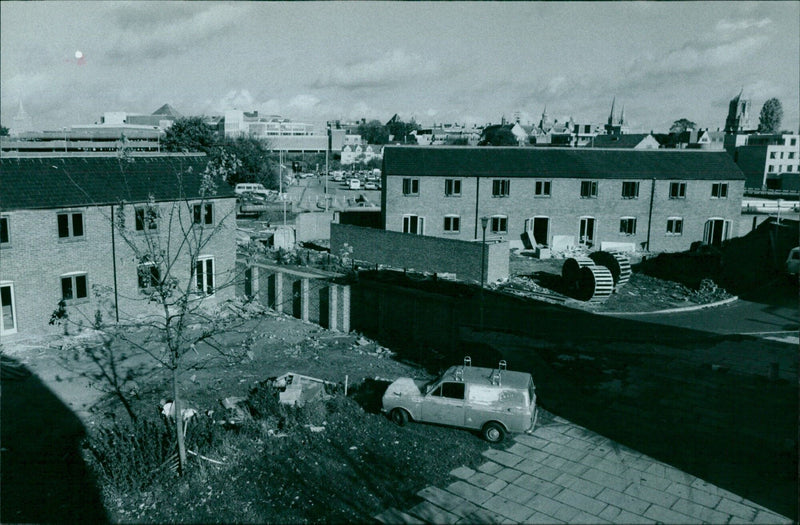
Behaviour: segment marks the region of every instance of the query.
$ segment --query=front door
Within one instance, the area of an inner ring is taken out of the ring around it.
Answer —
[[[591,247],[594,243],[595,218],[590,217],[584,217],[580,219],[580,230],[579,243],[584,246]]]
[[[708,245],[718,247],[722,246],[722,242],[728,239],[730,222],[723,219],[710,219],[706,221],[704,231],[704,237],[703,242]]]
[[[548,246],[549,242],[549,218],[545,217],[535,217],[533,221],[533,234],[536,241],[538,245],[544,246]]]
[[[427,422],[456,426],[463,426],[465,419],[465,384],[462,382],[443,382],[432,391],[426,395],[423,403],[421,407],[421,420]]]
[[[0,304],[2,308],[0,318],[0,333],[5,334],[11,334],[17,332],[13,287],[11,284],[0,285]]]

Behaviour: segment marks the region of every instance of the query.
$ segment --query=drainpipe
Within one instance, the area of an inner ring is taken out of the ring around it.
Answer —
[[[655,183],[656,179],[654,177],[651,182],[651,191],[649,207],[648,223],[647,238],[646,244],[648,252],[650,250],[650,239],[651,233],[652,215],[653,209],[654,193]]]
[[[111,210],[112,242],[112,262],[113,272],[114,290],[114,294],[115,312],[116,322],[119,323],[118,295],[117,278],[116,258],[115,251],[115,233],[114,210],[114,206],[110,205]]]
[[[475,220],[474,235],[474,239],[477,239],[479,216],[479,206],[480,180],[480,176],[477,176],[476,181],[476,191],[475,214]]]

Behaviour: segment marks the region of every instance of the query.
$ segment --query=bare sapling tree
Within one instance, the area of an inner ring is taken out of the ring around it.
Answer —
[[[214,355],[231,358],[239,356],[243,348],[226,348],[220,341],[221,335],[235,329],[245,319],[226,307],[225,296],[233,298],[233,288],[241,279],[234,263],[227,268],[217,268],[219,259],[235,260],[235,242],[222,243],[234,253],[214,254],[216,238],[235,239],[235,206],[230,199],[218,199],[218,190],[239,166],[237,158],[224,152],[207,163],[202,173],[194,173],[190,167],[175,174],[171,186],[181,194],[176,197],[158,199],[152,192],[145,201],[121,202],[113,206],[108,217],[119,244],[117,259],[136,264],[138,283],[137,293],[111,297],[114,292],[107,287],[94,287],[97,308],[89,323],[100,337],[83,350],[95,368],[94,377],[105,383],[106,389],[120,400],[131,419],[136,421],[136,414],[130,403],[130,382],[134,376],[160,370],[166,372],[173,403],[166,416],[175,418],[178,472],[184,473],[187,459],[185,440],[187,420],[180,384],[182,374],[202,361],[200,350],[212,349]],[[127,164],[137,160],[124,155],[119,158],[120,175],[125,181]],[[67,320],[74,324],[78,315],[72,314]]]

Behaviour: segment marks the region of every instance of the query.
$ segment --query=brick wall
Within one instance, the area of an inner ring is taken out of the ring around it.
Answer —
[[[331,253],[339,256],[345,243],[353,248],[352,258],[357,261],[425,272],[442,273],[454,273],[459,280],[480,282],[481,274],[481,260],[482,248],[481,243],[455,239],[446,239],[423,235],[407,234],[395,231],[388,231],[343,224],[331,224]],[[485,264],[486,282],[492,282],[509,277],[509,246],[507,242],[486,243]]]
[[[50,317],[62,296],[61,276],[77,272],[86,273],[88,298],[70,303],[68,310],[71,322],[82,321],[84,326],[91,325],[97,307],[112,308],[106,315],[114,316],[114,260],[111,253],[116,253],[117,295],[120,319],[124,319],[155,311],[154,307],[138,289],[137,260],[132,250],[117,231],[112,242],[111,206],[62,209],[12,211],[2,214],[9,219],[10,243],[0,250],[0,282],[13,284],[18,334],[4,334],[4,337],[20,338],[35,335],[58,332],[62,328],[49,326]],[[233,288],[221,286],[235,278],[235,199],[216,199],[214,203],[215,222],[220,228],[205,245],[200,254],[214,256],[216,292],[212,301],[223,301],[233,297]],[[181,214],[181,221],[173,220],[170,234],[166,235],[172,203],[160,203],[161,247],[175,253],[183,236],[180,221],[185,226],[192,221],[185,203],[178,201],[174,209]],[[59,239],[56,214],[63,211],[83,214],[83,237]],[[185,286],[191,262],[184,248],[178,255],[174,275],[182,280],[181,284]],[[127,228],[134,243],[144,242],[144,235],[134,232],[134,208],[126,205]],[[95,298],[92,290],[99,286],[105,290],[100,298]]]
[[[507,197],[492,197],[492,177],[461,177],[461,195],[445,196],[445,177],[419,176],[419,194],[403,196],[403,176],[386,176],[384,186],[384,226],[386,230],[403,232],[403,215],[412,214],[425,218],[424,235],[471,241],[482,237],[480,217],[498,215],[507,216],[508,233],[494,234],[487,228],[487,238],[510,241],[513,247],[521,246],[520,236],[524,232],[526,219],[537,217],[550,218],[546,243],[551,246],[554,235],[572,236],[578,243],[581,217],[595,218],[594,245],[597,249],[603,241],[632,243],[640,250],[646,245],[650,225],[650,251],[680,251],[688,249],[694,241],[702,241],[706,220],[718,217],[732,222],[732,233],[738,224],[744,185],[742,180],[721,181],[703,180],[686,180],[686,198],[669,199],[670,180],[639,179],[639,193],[637,198],[622,198],[623,179],[599,179],[597,198],[580,198],[581,181],[589,179],[571,178],[538,179],[518,177],[510,179],[510,191]],[[683,231],[681,235],[669,235],[666,230],[669,217],[683,218]],[[635,235],[620,234],[620,219],[633,216],[636,220]],[[725,199],[711,199],[712,183],[728,182],[728,193]],[[460,231],[447,233],[444,229],[445,215],[459,216]],[[552,194],[548,197],[535,195],[536,180],[550,181]],[[649,223],[651,193],[653,189],[652,223]],[[683,180],[676,176],[675,182]]]

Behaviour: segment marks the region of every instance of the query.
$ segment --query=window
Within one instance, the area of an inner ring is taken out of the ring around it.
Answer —
[[[492,233],[497,234],[507,233],[507,216],[492,216],[490,224]]]
[[[769,158],[771,159],[775,159],[776,157],[776,152],[772,151],[774,152],[770,152],[770,154]]]
[[[790,140],[790,145],[792,146],[796,145],[796,140],[797,139],[793,138],[791,139]]]
[[[510,179],[500,179],[492,181],[492,197],[508,197],[510,193]]]
[[[86,274],[74,274],[72,275],[66,275],[61,277],[62,300],[66,301],[70,301],[87,298],[87,279]]]
[[[203,204],[193,204],[193,224],[199,224],[210,225],[214,223],[213,216],[213,204],[209,203]]]
[[[580,196],[582,198],[597,198],[597,181],[581,181]]]
[[[788,165],[787,168],[787,172],[792,172],[793,170],[793,165]]]
[[[683,219],[676,217],[672,217],[667,219],[666,234],[676,236],[682,235],[682,231]]]
[[[208,256],[198,258],[196,262],[195,273],[196,271],[196,286],[199,293],[206,295],[213,295],[215,290],[214,275],[214,261],[213,257]]]
[[[432,396],[449,398],[454,399],[464,399],[465,393],[465,384],[462,382],[444,382],[429,394]]]
[[[630,217],[623,217],[620,221],[620,226],[619,233],[623,235],[635,235],[636,231],[636,218]]]
[[[551,196],[551,181],[537,180],[535,182],[535,190],[534,195],[541,197],[547,197]]]
[[[0,284],[0,334],[9,334],[16,333],[17,329],[16,324],[16,316],[14,296],[13,284],[9,283]]]
[[[622,184],[622,193],[621,195],[623,199],[634,199],[638,198],[639,194],[639,187],[640,183],[636,181],[624,181]]]
[[[9,217],[0,217],[0,244],[7,244],[10,242],[9,227]]]
[[[403,218],[403,233],[409,233],[423,235],[424,233],[424,218],[414,215],[405,215]]]
[[[795,152],[789,152],[787,158],[790,159],[794,159],[795,157]]]
[[[686,192],[686,182],[670,182],[670,188],[669,199],[680,199],[685,198]]]
[[[769,165],[768,168],[768,172],[772,173],[773,172],[775,171],[775,166],[773,165]]]
[[[149,290],[158,287],[160,283],[160,268],[154,263],[144,263],[137,266],[138,284],[140,290]]]
[[[158,213],[156,208],[149,206],[145,207],[135,209],[135,227],[136,231],[145,231],[156,230],[158,227]]]
[[[448,215],[444,217],[444,232],[456,233],[460,231],[460,217],[453,215]]]
[[[445,179],[445,196],[461,196],[461,179]]]
[[[419,195],[419,179],[405,178],[404,177],[402,185],[403,195]]]
[[[83,227],[83,213],[59,213],[57,216],[59,238],[83,237],[84,228]]]
[[[711,198],[717,198],[721,199],[723,198],[727,198],[728,183],[712,183]]]

